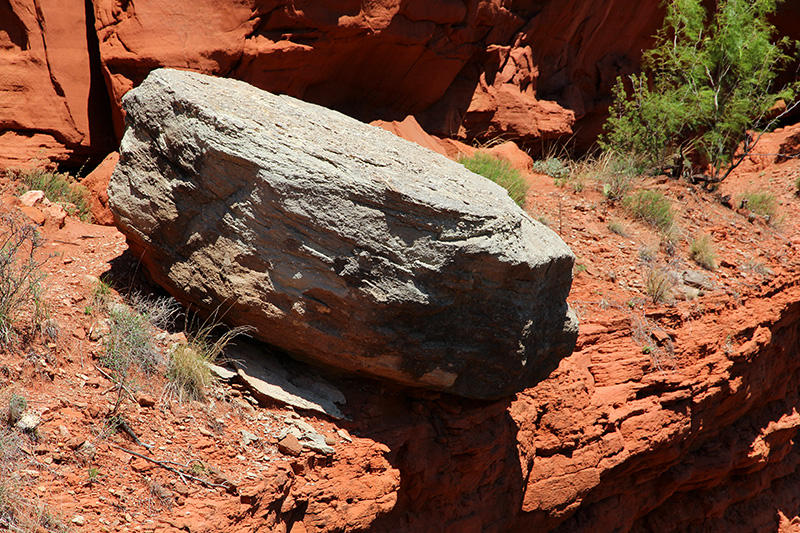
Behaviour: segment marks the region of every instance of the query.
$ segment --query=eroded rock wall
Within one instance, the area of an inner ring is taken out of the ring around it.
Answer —
[[[800,454],[794,444],[800,424],[797,384],[800,379],[800,304],[800,289],[791,281],[768,288],[763,296],[733,310],[722,304],[697,321],[676,314],[662,318],[676,325],[660,354],[662,366],[669,368],[669,346],[680,347],[674,357],[688,366],[662,372],[649,372],[650,358],[631,342],[627,331],[618,324],[596,326],[581,340],[586,344],[543,384],[520,395],[510,411],[520,427],[521,461],[530,465],[517,530],[594,531],[777,531],[782,517],[795,518],[800,504],[798,485]]]
[[[98,155],[94,164],[98,164],[104,155],[115,148],[117,142],[112,133],[108,113],[109,107],[106,87],[101,75],[95,35],[92,29],[91,11],[83,0],[0,0],[0,137],[0,168],[12,166],[21,167],[34,166],[46,160],[78,163],[93,155]]]
[[[485,140],[500,136],[529,143],[540,139],[561,138],[583,130],[582,119],[603,106],[602,94],[619,69],[633,68],[638,62],[640,42],[658,25],[657,2],[631,4],[617,0],[602,4],[581,0],[570,3],[497,0],[426,2],[420,0],[368,2],[329,0],[302,4],[263,0],[176,2],[157,0],[67,0],[4,0],[0,7],[5,16],[0,23],[0,63],[12,75],[0,81],[0,126],[3,130],[3,166],[31,159],[32,154],[62,162],[109,151],[123,133],[121,97],[156,67],[171,67],[244,80],[261,88],[331,107],[363,120],[401,119],[413,113],[429,132]],[[108,135],[108,114],[113,118],[115,136]]]
[[[288,4],[275,0],[168,2],[161,0],[3,0],[0,4],[0,64],[7,75],[0,79],[0,166],[6,166],[36,158],[75,162],[110,151],[123,133],[121,97],[157,67],[169,67],[240,79],[259,87],[337,109],[362,120],[398,120],[413,114],[429,133],[485,141],[499,137],[518,141],[536,150],[547,139],[568,140],[580,149],[593,142],[603,123],[615,77],[635,71],[654,32],[660,27],[663,14],[658,2],[521,0],[451,0],[436,3],[419,0],[385,0],[370,2],[339,0]],[[784,1],[775,19],[781,34],[796,35],[800,6]],[[108,114],[113,118],[114,134],[109,133]]]

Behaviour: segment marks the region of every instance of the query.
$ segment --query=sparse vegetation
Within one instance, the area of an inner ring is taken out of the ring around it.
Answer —
[[[87,484],[91,485],[99,481],[99,468],[95,466],[88,468]]]
[[[27,401],[26,397],[14,391],[9,398],[8,402],[6,419],[9,426],[15,425],[21,418],[27,407]]]
[[[667,303],[670,298],[670,292],[676,283],[672,275],[667,269],[660,267],[645,268],[644,275],[645,292],[654,304]]]
[[[93,283],[92,290],[92,305],[101,308],[105,308],[108,303],[111,292],[111,282],[109,276],[102,276]]]
[[[626,237],[627,233],[623,224],[620,221],[612,220],[607,223],[608,228],[611,232],[621,236]]]
[[[650,264],[656,261],[657,257],[657,250],[654,246],[644,245],[639,248],[638,253],[639,260],[643,263]]]
[[[670,229],[674,223],[674,215],[670,201],[660,192],[652,190],[640,190],[632,195],[625,198],[624,203],[625,207],[636,217],[646,222],[652,226],[664,232]]]
[[[507,191],[509,195],[519,206],[524,207],[528,186],[524,179],[517,170],[512,167],[509,163],[493,156],[482,152],[476,152],[473,156],[460,159],[460,161],[466,168],[475,173],[485,177],[504,187]]]
[[[48,507],[25,494],[24,487],[20,471],[28,466],[29,456],[23,452],[23,443],[30,445],[29,438],[14,428],[5,427],[0,429],[0,530],[18,533],[65,533],[69,530],[62,520],[51,512]]]
[[[46,259],[40,259],[39,251],[42,245],[42,240],[35,226],[22,223],[10,216],[0,217],[0,223],[6,228],[0,235],[0,345],[10,346],[16,337],[14,327],[16,321],[23,310],[29,311],[33,325],[42,318],[42,289],[41,284],[45,276],[41,269]]]
[[[746,272],[750,272],[763,278],[767,279],[774,275],[774,272],[770,269],[762,262],[751,259],[741,265],[740,269]]]
[[[550,176],[557,179],[563,179],[569,177],[571,173],[570,167],[558,158],[554,157],[547,157],[546,159],[534,161],[532,168],[536,172]]]
[[[605,177],[602,188],[603,195],[611,202],[616,202],[624,198],[632,188],[632,180],[629,175],[622,173],[613,173]]]
[[[795,97],[795,85],[776,91],[773,83],[780,69],[792,59],[788,39],[772,40],[776,29],[769,21],[781,0],[720,0],[712,21],[708,21],[702,0],[672,0],[665,3],[667,11],[663,28],[657,34],[654,48],[643,55],[644,73],[630,77],[628,89],[620,78],[614,90],[614,103],[602,144],[604,148],[645,156],[649,167],[657,169],[670,165],[679,172],[693,174],[692,166],[702,172],[711,167],[710,183],[721,181],[748,155],[757,141],[748,132],[775,122],[769,111],[780,98],[790,103]]]
[[[709,235],[705,234],[693,240],[690,245],[690,257],[700,266],[708,270],[714,270],[717,268],[716,255],[711,242]]]
[[[167,375],[169,382],[167,389],[168,394],[176,396],[179,401],[190,400],[205,400],[205,391],[215,380],[215,376],[210,370],[208,365],[217,362],[225,347],[229,343],[237,336],[247,332],[250,328],[240,327],[230,329],[214,340],[213,332],[220,325],[214,322],[212,318],[201,324],[187,335],[187,342],[175,345],[170,351]]]
[[[795,179],[794,183],[795,189],[795,195],[800,196],[800,176],[799,176]]]
[[[51,202],[60,203],[69,214],[74,215],[85,221],[90,218],[90,210],[88,200],[88,191],[68,174],[36,169],[23,172],[18,172],[16,176],[27,190],[41,190]]]
[[[105,352],[100,361],[121,378],[125,378],[131,366],[147,374],[152,374],[162,362],[161,356],[154,346],[151,328],[156,327],[166,327],[177,312],[177,304],[172,298],[147,299],[140,297],[133,297],[133,308],[121,303],[108,305],[109,321],[109,332],[105,339]]]
[[[774,220],[777,214],[778,203],[774,195],[768,191],[758,190],[744,192],[741,198],[742,205],[754,213],[768,218],[768,220]]]

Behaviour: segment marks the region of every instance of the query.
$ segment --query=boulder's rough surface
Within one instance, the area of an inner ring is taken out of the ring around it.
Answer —
[[[500,187],[445,158],[384,131],[314,105],[267,93],[241,82],[164,69],[153,72],[143,84],[124,99],[129,125],[121,146],[121,158],[109,185],[109,204],[135,255],[141,258],[154,279],[181,300],[210,310],[230,307],[225,320],[257,328],[256,336],[305,359],[402,383],[485,399],[509,395],[544,378],[573,349],[578,323],[565,301],[570,288],[573,255],[557,235],[522,212]]]

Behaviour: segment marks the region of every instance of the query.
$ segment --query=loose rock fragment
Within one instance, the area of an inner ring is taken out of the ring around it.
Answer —
[[[285,455],[298,456],[302,453],[302,446],[296,436],[290,433],[278,442],[278,450]]]

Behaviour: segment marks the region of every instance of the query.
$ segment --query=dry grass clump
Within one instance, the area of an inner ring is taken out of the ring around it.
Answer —
[[[665,303],[670,302],[671,291],[676,284],[676,282],[671,272],[664,268],[660,267],[650,267],[645,269],[644,276],[645,292],[654,304]]]
[[[2,216],[0,220],[0,280],[0,345],[9,346],[16,340],[15,324],[20,314],[24,311],[30,312],[33,326],[44,319],[44,306],[42,298],[42,282],[46,275],[40,270],[46,259],[40,259],[39,251],[43,243],[42,239],[36,228],[29,224],[21,223],[12,216]]]
[[[216,338],[213,332],[221,326],[215,320],[215,314],[208,319],[200,325],[194,324],[193,330],[186,335],[188,341],[176,345],[170,350],[167,374],[169,382],[166,391],[168,395],[177,397],[179,401],[192,400],[204,400],[206,396],[206,389],[215,382],[216,377],[211,371],[208,365],[218,363],[224,349],[235,337],[246,333],[252,328],[246,327],[237,327],[226,331]]]
[[[708,270],[715,270],[717,267],[716,254],[715,252],[709,236],[705,234],[693,240],[690,245],[690,257],[700,266]]]

